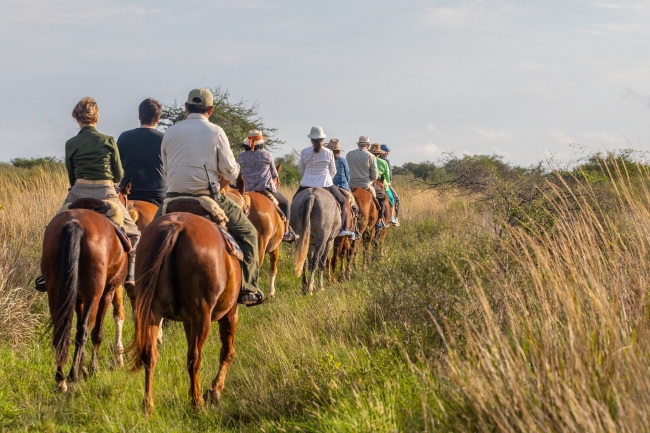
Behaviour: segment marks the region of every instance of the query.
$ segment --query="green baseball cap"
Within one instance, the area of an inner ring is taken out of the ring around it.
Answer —
[[[208,106],[208,107],[213,105],[213,96],[210,90],[203,88],[194,89],[189,92],[187,103],[194,105]]]

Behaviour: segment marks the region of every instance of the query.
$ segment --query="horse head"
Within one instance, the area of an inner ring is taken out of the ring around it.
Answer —
[[[128,209],[128,194],[129,196],[132,188],[132,179],[129,179],[124,185],[123,187],[116,187],[116,190],[118,194],[118,198],[121,203]]]
[[[276,189],[279,188],[281,182],[280,179],[279,175],[282,169],[283,163],[284,162],[280,162],[276,167],[276,170],[278,174],[278,177],[274,178],[273,181],[275,185]]]

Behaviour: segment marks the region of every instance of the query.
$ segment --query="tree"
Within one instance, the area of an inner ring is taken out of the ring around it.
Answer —
[[[242,150],[241,144],[247,137],[250,130],[258,129],[268,138],[265,147],[272,149],[285,142],[276,137],[277,128],[267,127],[258,113],[259,105],[256,101],[250,107],[243,99],[238,102],[231,102],[229,91],[223,89],[219,86],[214,89],[210,89],[214,98],[214,110],[208,121],[221,126],[229,139],[234,154],[238,155]],[[165,129],[185,119],[187,115],[183,104],[174,101],[174,104],[164,104],[162,112],[160,124]]]

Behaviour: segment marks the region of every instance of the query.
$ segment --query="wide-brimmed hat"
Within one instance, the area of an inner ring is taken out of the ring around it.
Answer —
[[[366,146],[370,145],[369,137],[367,136],[360,136],[359,139],[360,140],[356,143],[360,146]]]
[[[386,152],[390,152],[392,150],[385,144],[381,144],[381,150],[382,150]]]
[[[375,154],[381,155],[385,155],[386,153],[385,151],[381,149],[381,144],[377,143],[373,143],[370,148],[369,151],[370,153]]]
[[[326,135],[325,135],[321,126],[313,126],[311,129],[310,133],[307,138],[314,139],[321,139],[326,138]]]
[[[248,138],[244,139],[243,145],[246,146],[251,147],[251,150],[254,150],[254,147],[255,146],[258,146],[263,144],[267,141],[267,137],[263,136],[263,134],[258,130],[251,130],[248,134]],[[253,146],[251,146],[251,140],[254,144],[254,146]]]
[[[326,146],[327,147],[331,150],[334,151],[343,151],[340,146],[340,143],[338,139],[334,138],[332,138]]]

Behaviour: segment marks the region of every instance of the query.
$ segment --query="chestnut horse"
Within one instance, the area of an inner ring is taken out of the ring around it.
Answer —
[[[124,187],[118,189],[120,196],[119,198],[123,205],[128,209],[129,213],[136,224],[138,230],[142,231],[152,222],[159,207],[152,203],[141,200],[129,200],[128,197],[131,191],[133,181],[129,180]]]
[[[353,187],[352,191],[359,207],[358,224],[358,230],[361,236],[356,240],[351,243],[350,254],[350,263],[347,270],[349,278],[356,265],[358,256],[363,246],[363,269],[367,268],[371,246],[376,234],[376,225],[378,221],[378,210],[375,203],[375,200],[371,192],[363,188]]]
[[[134,351],[134,371],[145,367],[145,394],[143,407],[146,415],[151,416],[153,412],[153,375],[158,356],[157,343],[158,327],[162,318],[183,322],[188,344],[187,367],[190,378],[190,394],[192,405],[202,409],[206,400],[218,402],[224,387],[226,374],[234,355],[234,339],[238,317],[237,300],[241,285],[241,270],[239,261],[227,253],[224,239],[216,225],[206,218],[183,212],[166,214],[154,220],[143,233],[139,246],[140,252],[136,259],[136,273],[138,277],[135,288],[135,337],[128,351]],[[199,370],[202,359],[202,351],[213,321],[218,321],[222,345],[219,371],[210,388],[202,398],[200,391]]]
[[[68,359],[73,316],[77,312],[77,325],[75,339],[75,349],[69,379],[72,383],[78,380],[80,371],[85,374],[85,346],[88,336],[88,328],[94,325],[91,335],[93,346],[91,372],[97,371],[99,349],[103,339],[104,317],[109,307],[113,302],[116,325],[116,340],[114,348],[115,364],[122,365],[122,348],[121,335],[124,316],[121,287],[127,274],[127,256],[111,222],[104,216],[88,209],[75,209],[57,214],[47,226],[44,236],[41,269],[47,289],[49,307],[53,329],[53,343],[55,348],[57,368],[56,375],[57,389],[66,392],[67,386],[63,368]]]

